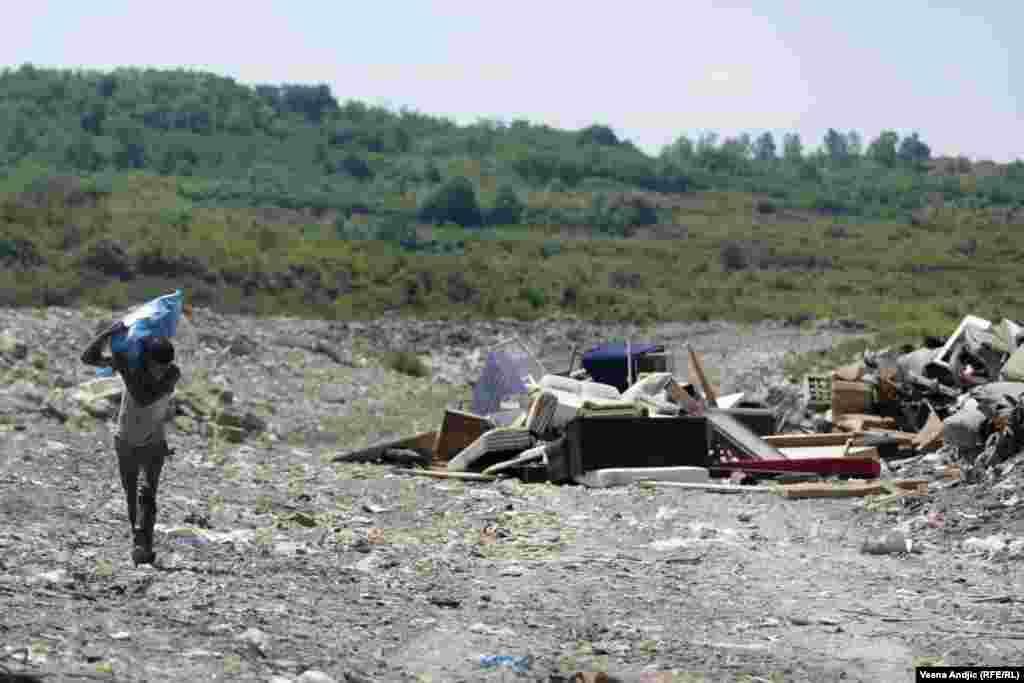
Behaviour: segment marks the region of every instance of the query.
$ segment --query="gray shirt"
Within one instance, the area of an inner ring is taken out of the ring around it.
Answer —
[[[128,445],[137,446],[147,445],[165,440],[165,431],[164,427],[170,408],[170,394],[164,395],[148,405],[142,405],[133,396],[125,381],[125,388],[123,392],[116,434],[118,438]]]
[[[164,426],[170,410],[170,398],[181,375],[177,366],[171,364],[167,372],[161,379],[157,380],[144,367],[133,367],[126,357],[118,353],[103,358],[100,350],[106,339],[105,335],[96,339],[82,355],[83,362],[96,366],[113,368],[121,375],[124,385],[116,435],[128,446],[145,446],[165,439]]]

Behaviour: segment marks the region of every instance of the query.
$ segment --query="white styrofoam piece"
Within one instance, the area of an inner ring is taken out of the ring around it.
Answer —
[[[576,483],[592,488],[606,488],[614,486],[622,486],[646,480],[651,481],[665,481],[695,483],[705,483],[710,481],[709,472],[705,467],[679,466],[677,467],[610,468],[589,471],[574,477]]]
[[[716,407],[720,409],[731,409],[745,397],[745,392],[740,392],[717,398]]]
[[[627,401],[633,401],[641,396],[646,396],[654,398],[662,396],[667,385],[673,378],[670,373],[652,373],[644,378],[635,382],[621,394],[621,399]]]
[[[570,378],[548,374],[541,378],[539,383],[540,387],[577,395],[590,399],[620,399],[621,395],[617,388],[607,384]]]
[[[548,391],[556,396],[558,403],[552,423],[552,427],[556,429],[562,429],[575,417],[585,401],[597,405],[606,405],[611,404],[620,405],[624,402],[619,398],[614,399],[590,397],[549,388]]]
[[[954,348],[962,339],[965,328],[969,326],[975,327],[986,331],[991,328],[992,323],[985,319],[971,315],[966,315],[961,322],[953,334],[948,338],[946,343],[935,356],[932,362],[945,368],[949,369],[952,359],[951,355]]]

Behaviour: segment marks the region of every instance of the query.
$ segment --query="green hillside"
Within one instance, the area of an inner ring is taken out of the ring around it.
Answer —
[[[96,303],[118,307],[181,285],[196,302],[226,310],[362,317],[386,312],[523,317],[563,313],[598,318],[634,319],[853,316],[914,330],[941,328],[964,313],[1021,318],[1013,302],[1022,252],[1016,235],[1024,225],[1024,162],[1000,165],[934,158],[922,136],[887,131],[865,145],[857,133],[830,130],[819,145],[790,134],[778,142],[769,135],[680,139],[656,157],[648,156],[601,123],[572,132],[516,121],[460,126],[439,117],[339,101],[326,85],[243,86],[228,78],[199,72],[121,69],[110,72],[47,70],[26,66],[0,73],[0,305]]]

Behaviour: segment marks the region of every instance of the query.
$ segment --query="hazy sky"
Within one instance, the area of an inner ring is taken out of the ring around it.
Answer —
[[[818,147],[827,128],[859,131],[866,143],[886,127],[907,134],[917,129],[935,153],[1005,161],[1024,157],[1024,80],[1012,81],[1024,64],[1024,2],[1013,0],[956,3],[919,0],[769,0],[747,3],[700,0],[609,2],[496,0],[220,1],[38,0],[5,6],[0,64],[109,69],[118,66],[186,67],[211,71],[248,83],[328,83],[337,97],[412,109],[470,124],[480,118],[525,119],[571,130],[599,121],[653,154],[680,134],[797,131],[807,146]]]

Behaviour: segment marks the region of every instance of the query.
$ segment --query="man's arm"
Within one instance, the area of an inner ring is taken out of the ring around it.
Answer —
[[[122,322],[119,321],[100,334],[90,343],[81,356],[81,361],[86,364],[101,367],[116,367],[114,357],[104,357],[102,354],[102,349],[104,345],[110,337],[127,329]]]

